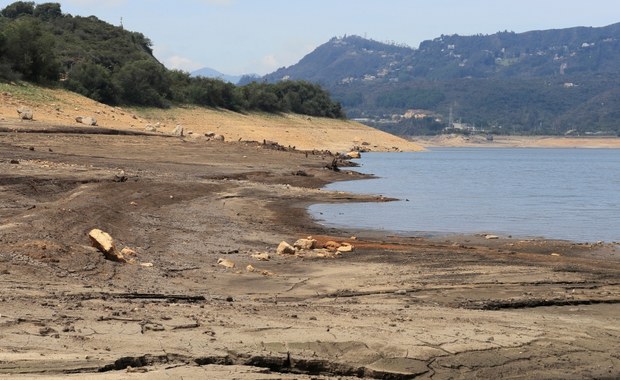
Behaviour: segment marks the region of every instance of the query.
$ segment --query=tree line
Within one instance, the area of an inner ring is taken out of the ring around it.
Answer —
[[[7,81],[23,80],[49,86],[61,86],[106,104],[166,107],[176,104],[190,104],[228,109],[239,112],[256,111],[275,113],[296,113],[322,117],[343,118],[344,113],[340,104],[332,100],[329,94],[318,85],[303,81],[284,81],[274,84],[252,82],[243,86],[237,86],[219,79],[195,77],[186,72],[167,69],[152,56],[152,42],[140,33],[128,31],[100,20],[93,16],[83,17],[64,14],[59,3],[36,4],[28,1],[17,1],[0,10],[0,80]]]

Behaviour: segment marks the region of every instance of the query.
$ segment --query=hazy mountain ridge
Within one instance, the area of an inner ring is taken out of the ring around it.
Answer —
[[[191,75],[195,77],[202,77],[215,79],[219,79],[233,84],[237,84],[244,75],[230,75],[222,73],[217,70],[207,67],[205,67],[191,72]]]
[[[344,106],[349,116],[382,121],[373,125],[407,134],[438,131],[447,126],[451,108],[455,120],[498,132],[511,131],[523,133],[564,133],[570,130],[585,132],[619,132],[616,109],[620,108],[617,92],[620,82],[620,23],[601,28],[581,27],[520,33],[500,32],[492,35],[444,36],[422,42],[417,49],[374,41],[355,36],[334,38],[319,47],[296,64],[263,77],[268,83],[286,79],[315,81],[328,89]],[[419,115],[433,115],[432,120],[413,120],[403,117],[409,109],[426,110]]]

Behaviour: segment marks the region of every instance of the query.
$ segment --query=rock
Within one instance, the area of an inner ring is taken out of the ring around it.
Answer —
[[[335,251],[331,251],[326,249],[322,249],[316,250],[316,248],[313,252],[315,253],[317,257],[322,258],[334,258],[337,256],[341,255],[341,252]]]
[[[354,159],[360,159],[361,157],[361,153],[358,151],[352,151],[348,153],[345,155],[349,158]]]
[[[492,235],[488,234],[490,235],[485,235],[485,239],[490,240],[494,240],[499,239],[499,236],[495,235]]]
[[[551,253],[551,257],[552,256],[558,257],[562,255],[558,253],[557,253]]]
[[[233,268],[236,266],[234,262],[228,259],[219,258],[218,260],[218,264],[227,268]]]
[[[154,266],[153,263],[141,263],[140,265],[143,267],[152,267]]]
[[[283,241],[278,245],[277,250],[277,254],[281,255],[286,254],[295,254],[296,252],[295,248],[288,243],[284,241]]]
[[[337,249],[338,252],[349,252],[353,251],[354,247],[351,244],[347,243],[342,243]]]
[[[255,254],[251,255],[251,257],[258,260],[259,261],[267,261],[270,259],[270,255],[267,253],[257,253],[259,254]]]
[[[91,126],[96,126],[97,124],[97,123],[96,119],[92,117],[87,117],[79,116],[75,118],[76,122],[79,123]]]
[[[246,267],[246,271],[249,272],[254,272],[257,270],[251,265],[247,265]]]
[[[135,256],[136,254],[136,252],[130,248],[128,247],[126,247],[121,250],[121,254],[124,256]]]
[[[215,136],[217,134],[213,132],[209,132],[205,133],[206,138],[207,137],[211,137],[210,138]]]
[[[210,138],[215,141],[219,141],[224,142],[225,140],[224,136],[223,135],[219,135],[217,134]]]
[[[83,124],[91,126],[96,126],[97,124],[97,122],[95,118],[93,117],[85,117],[82,121]]]
[[[127,260],[123,257],[122,253],[118,252],[114,244],[112,237],[107,233],[99,229],[92,229],[88,235],[91,241],[92,245],[104,254],[105,258],[112,261],[121,262],[127,262]]]
[[[173,137],[174,136],[183,137],[184,135],[184,130],[182,126],[178,124],[172,132]]]
[[[53,335],[57,334],[57,331],[55,329],[46,326],[39,329],[39,334],[43,336]]]
[[[21,120],[33,120],[33,111],[30,109],[25,107],[21,107],[17,109],[17,112]]]
[[[340,249],[341,244],[334,241],[327,241],[322,247],[331,251],[336,251],[339,247]]]
[[[145,126],[145,131],[148,132],[157,132],[157,128],[154,126],[149,124]]]
[[[295,248],[303,250],[311,250],[315,248],[316,246],[317,241],[314,239],[298,239],[293,245]]]

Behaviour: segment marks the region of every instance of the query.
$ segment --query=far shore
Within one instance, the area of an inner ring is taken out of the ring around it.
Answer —
[[[471,136],[455,135],[442,135],[438,136],[415,136],[410,140],[427,148],[440,147],[477,147],[500,148],[581,148],[604,149],[620,149],[620,138],[616,137],[598,137],[590,136],[578,137],[572,136],[568,137],[560,136],[494,136],[492,141],[487,140],[485,136],[475,135]]]

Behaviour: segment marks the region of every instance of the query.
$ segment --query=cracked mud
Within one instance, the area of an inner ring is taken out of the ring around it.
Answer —
[[[620,378],[620,258],[617,245],[538,240],[500,239],[491,241],[477,235],[427,238],[388,236],[377,232],[329,230],[311,222],[304,210],[311,202],[372,201],[366,197],[318,190],[327,182],[359,177],[345,169],[338,173],[324,169],[333,159],[326,155],[267,150],[253,144],[185,141],[177,138],[96,134],[44,133],[33,129],[28,133],[0,132],[0,378],[130,378],[238,378],[242,379],[355,378],[405,379],[414,378]],[[311,235],[321,244],[331,240],[351,243],[355,250],[332,257],[274,254],[280,240],[293,241]],[[135,252],[136,265],[108,261],[90,245],[87,234],[94,227],[110,233],[119,249],[127,247]],[[234,269],[217,264],[220,257],[234,262]],[[268,252],[269,260],[261,262],[251,255]]]

